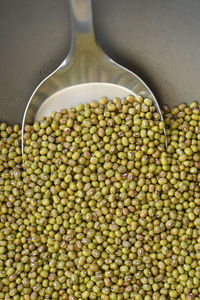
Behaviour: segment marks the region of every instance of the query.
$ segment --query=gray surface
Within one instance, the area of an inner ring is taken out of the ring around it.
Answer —
[[[200,17],[200,0],[174,0],[93,0],[94,20],[97,38],[105,52],[115,60],[135,72],[145,80],[157,97],[160,102],[172,105],[182,102],[189,102],[200,99]],[[0,0],[0,7],[0,120],[4,120],[10,123],[21,122],[24,109],[32,92],[39,82],[62,62],[69,50],[70,40],[69,8],[67,0],[16,0]]]

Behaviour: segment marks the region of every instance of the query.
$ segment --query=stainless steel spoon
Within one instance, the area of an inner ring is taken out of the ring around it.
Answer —
[[[24,113],[22,125],[22,150],[23,148],[23,138],[24,126],[27,124],[32,124],[35,120],[39,120],[43,116],[49,116],[51,112],[74,106],[80,103],[87,103],[92,100],[97,100],[105,96],[112,99],[116,97],[125,97],[129,95],[139,95],[152,99],[157,110],[161,115],[161,119],[163,119],[159,105],[155,97],[149,87],[136,74],[125,68],[115,62],[103,52],[96,40],[93,26],[91,0],[69,0],[71,13],[71,22],[72,38],[70,51],[68,55],[61,65],[52,73],[40,83],[33,93],[28,103]]]

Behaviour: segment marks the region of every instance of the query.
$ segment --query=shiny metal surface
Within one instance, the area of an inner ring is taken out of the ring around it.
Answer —
[[[157,111],[161,113],[157,100],[149,88],[137,75],[116,63],[104,53],[97,42],[95,37],[92,16],[91,0],[70,0],[71,13],[72,35],[71,47],[68,55],[61,65],[45,79],[38,86],[31,97],[28,103],[23,117],[22,130],[23,130],[25,124],[33,123],[38,110],[44,103],[46,101],[53,96],[56,104],[59,100],[62,90],[64,94],[67,87],[75,86],[80,84],[93,83],[108,83],[117,85],[127,89],[134,94],[138,94],[144,97],[150,98],[154,101]],[[73,106],[69,99],[66,98],[66,107]],[[56,110],[52,105],[52,111]],[[74,93],[76,93],[76,89],[74,89]]]
[[[168,1],[162,0],[92,0],[94,19],[94,25],[96,37],[105,53],[122,65],[133,71],[141,77],[153,91],[161,107],[164,103],[173,106],[182,102],[189,103],[200,99],[200,87],[199,82],[200,66],[199,62],[200,52],[200,20],[199,16],[200,6],[200,0],[191,1],[185,0]],[[70,14],[69,4],[67,0],[20,0],[16,1],[10,0],[0,0],[0,120],[5,121],[9,124],[21,123],[27,102],[36,86],[62,63],[70,49],[71,37]]]

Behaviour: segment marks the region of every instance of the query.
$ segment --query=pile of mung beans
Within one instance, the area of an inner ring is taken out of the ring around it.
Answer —
[[[181,104],[171,109],[167,106],[163,106],[164,123],[150,99],[144,99],[140,96],[130,96],[122,100],[116,98],[112,102],[106,98],[83,105],[53,113],[32,125],[26,125],[24,136],[24,151],[21,155],[21,131],[18,125],[10,126],[0,122],[0,299],[25,300],[55,299],[68,300],[84,299],[115,300],[166,300],[164,299],[200,300],[200,106],[196,101],[189,105]],[[167,147],[165,142],[164,128],[167,136]]]

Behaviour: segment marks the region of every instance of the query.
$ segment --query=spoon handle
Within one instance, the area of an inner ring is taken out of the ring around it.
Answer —
[[[78,51],[82,50],[86,50],[88,48],[90,49],[96,45],[96,42],[94,30],[92,12],[92,1],[90,0],[69,0],[70,4],[71,22],[72,39],[71,50],[72,51],[78,50]],[[79,49],[76,48],[78,47]]]

